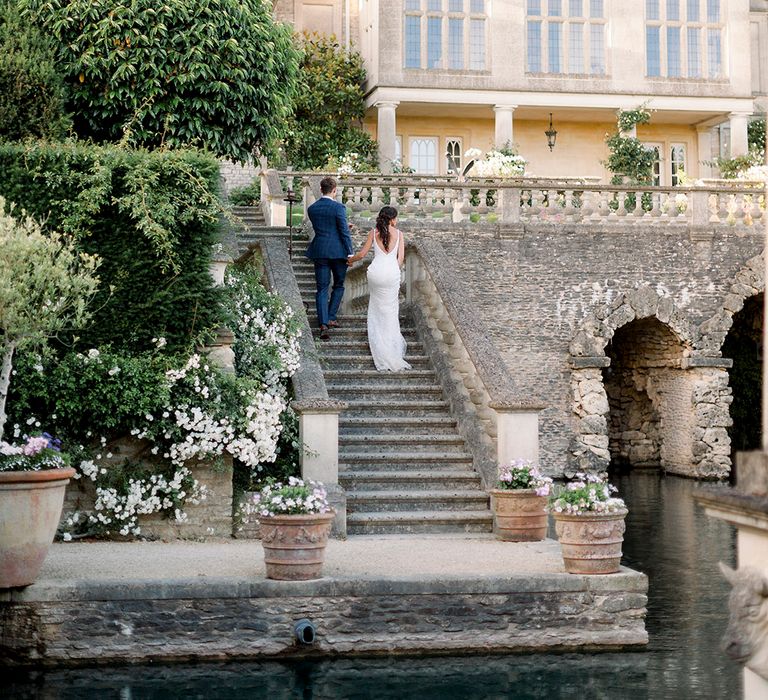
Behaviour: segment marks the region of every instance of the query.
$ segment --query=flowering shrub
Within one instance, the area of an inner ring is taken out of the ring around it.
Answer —
[[[481,150],[476,148],[471,148],[465,152],[465,160],[474,162],[469,172],[470,175],[479,177],[496,178],[519,177],[524,176],[527,162],[523,157],[517,154],[511,149],[493,149],[486,152],[484,156]]]
[[[337,172],[340,175],[347,175],[364,172],[370,172],[375,169],[370,158],[367,158],[355,152],[350,152],[339,158],[335,157],[331,157],[326,165],[326,169]]]
[[[253,514],[263,517],[278,515],[325,513],[331,510],[327,498],[326,491],[321,483],[312,481],[306,482],[296,477],[289,477],[287,484],[280,482],[266,484],[258,493],[254,494],[246,510],[246,515]]]
[[[14,445],[0,440],[0,471],[35,471],[61,468],[69,466],[69,456],[61,452],[61,441],[46,433],[41,434],[43,435],[27,437],[24,444]]]
[[[579,514],[586,513],[614,513],[625,509],[625,504],[622,499],[610,496],[616,492],[616,488],[607,482],[604,476],[582,473],[577,473],[572,481],[567,484],[564,490],[560,491],[552,500],[550,504],[550,510],[557,513]]]
[[[85,478],[96,484],[94,509],[88,513],[77,511],[66,518],[63,525],[63,540],[69,541],[75,536],[85,534],[117,534],[125,536],[142,534],[137,517],[157,513],[164,513],[178,522],[184,522],[188,517],[183,509],[186,503],[196,504],[207,497],[206,490],[193,478],[189,469],[185,467],[154,472],[145,467],[127,462],[120,466],[112,465],[108,468],[99,465],[92,459],[81,460],[76,469],[75,479]]]
[[[505,490],[534,489],[537,495],[542,496],[549,495],[552,483],[552,479],[541,474],[537,468],[529,460],[514,460],[510,465],[503,465],[499,467],[499,477],[496,488]]]

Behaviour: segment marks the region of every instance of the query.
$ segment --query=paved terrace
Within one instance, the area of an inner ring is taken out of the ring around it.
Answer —
[[[647,644],[644,622],[648,578],[627,568],[611,576],[575,576],[564,573],[558,544],[550,539],[537,543],[504,543],[485,535],[371,536],[329,541],[324,578],[300,583],[265,580],[261,545],[255,541],[91,543],[54,544],[37,583],[25,589],[0,593],[0,665],[71,665],[91,662],[247,658],[293,655],[336,655],[553,650],[558,649],[613,649]],[[317,627],[317,641],[312,647],[298,647],[293,638],[293,622],[306,616]]]

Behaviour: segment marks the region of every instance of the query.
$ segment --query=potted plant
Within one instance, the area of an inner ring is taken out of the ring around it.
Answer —
[[[550,478],[543,476],[531,462],[526,460],[517,460],[508,465],[502,465],[499,469],[499,476],[495,489],[491,490],[492,501],[495,520],[495,532],[500,539],[507,541],[538,541],[545,538],[547,527],[547,499],[552,482]]]
[[[289,477],[288,483],[268,483],[252,497],[252,506],[258,514],[262,543],[264,549],[267,578],[282,580],[307,580],[321,577],[325,550],[335,513],[328,504],[326,491],[321,483]]]
[[[624,520],[628,512],[623,500],[612,496],[617,490],[607,482],[605,475],[577,473],[572,481],[552,499],[550,506],[555,522],[557,537],[560,542],[566,571],[577,574],[607,574],[619,571],[625,525]]]
[[[44,561],[60,520],[66,486],[75,471],[68,465],[68,458],[60,449],[60,442],[44,432],[41,436],[28,437],[22,445],[14,445],[0,440],[0,588],[25,586],[33,583]]]

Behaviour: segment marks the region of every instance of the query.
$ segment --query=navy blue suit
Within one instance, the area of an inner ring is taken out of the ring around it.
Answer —
[[[326,327],[330,321],[335,321],[344,291],[344,284],[347,268],[347,257],[354,253],[352,241],[348,226],[345,206],[329,197],[322,197],[310,206],[307,211],[314,230],[315,235],[306,252],[306,256],[314,261],[316,282],[316,306],[319,324]],[[329,300],[328,291],[333,276],[333,286]]]

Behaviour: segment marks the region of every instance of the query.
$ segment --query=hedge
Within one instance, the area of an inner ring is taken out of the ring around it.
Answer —
[[[93,304],[95,312],[90,326],[79,334],[78,347],[111,346],[146,351],[155,337],[166,337],[169,351],[189,349],[203,332],[214,327],[222,320],[218,292],[213,286],[208,269],[212,249],[219,233],[218,161],[209,154],[193,150],[165,151],[132,150],[116,146],[96,146],[89,143],[71,141],[59,143],[0,144],[0,194],[43,221],[46,227],[74,235],[85,251],[101,256],[100,290]]]

